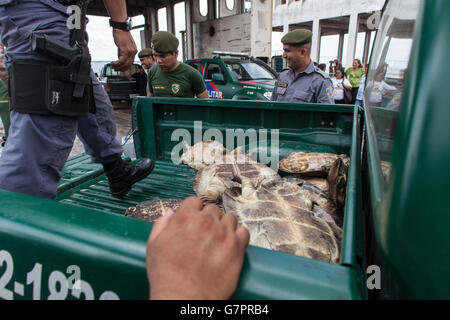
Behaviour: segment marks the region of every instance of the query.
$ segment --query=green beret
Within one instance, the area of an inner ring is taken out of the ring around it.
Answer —
[[[167,53],[176,51],[178,47],[179,43],[179,41],[172,33],[164,31],[159,31],[161,32],[156,32],[152,37],[152,46],[153,50],[162,53]]]
[[[153,53],[151,49],[149,48],[145,48],[143,49],[138,53],[138,57],[140,58],[144,57],[148,57],[152,55]]]
[[[313,33],[311,31],[304,29],[297,29],[292,31],[291,31],[284,35],[281,41],[283,44],[296,45],[301,45],[306,44],[311,42],[312,40]]]

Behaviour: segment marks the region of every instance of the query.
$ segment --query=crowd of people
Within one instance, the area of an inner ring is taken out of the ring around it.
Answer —
[[[354,59],[351,67],[346,69],[343,67],[341,62],[337,59],[336,59],[329,62],[329,74],[335,76],[332,78],[333,86],[333,97],[335,104],[354,104],[363,107],[363,97],[365,86],[365,82],[368,65],[363,65],[359,59]]]

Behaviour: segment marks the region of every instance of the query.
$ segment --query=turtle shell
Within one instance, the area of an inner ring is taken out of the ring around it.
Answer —
[[[327,177],[330,169],[334,163],[338,158],[342,158],[345,164],[348,166],[350,158],[346,155],[340,155],[329,153],[320,153],[298,152],[294,152],[279,162],[279,169],[285,172],[290,173],[298,173],[312,176],[316,176]]]
[[[308,198],[298,184],[281,179],[273,180],[256,188],[250,180],[245,181],[243,177],[241,188],[228,189],[224,192],[223,201],[225,212],[232,213],[237,216],[239,225],[246,227],[250,234],[250,244],[264,248],[328,262],[335,263],[339,262],[342,231],[325,211],[319,207],[315,210],[313,202]]]
[[[289,177],[285,177],[284,180],[289,182],[294,183],[300,187],[301,192],[303,196],[311,200],[312,202],[330,215],[336,223],[337,225],[342,226],[343,219],[342,216],[342,211],[338,210],[338,208],[332,198],[329,197],[329,195],[325,193],[320,189],[307,181],[302,179]]]
[[[139,204],[135,207],[131,207],[126,210],[125,215],[126,216],[150,222],[152,222],[163,216],[171,210],[176,211],[180,204],[181,204],[182,200],[178,199],[156,199],[154,200],[146,201]]]
[[[216,141],[209,140],[207,141],[201,141],[197,143],[192,146],[185,144],[186,151],[182,155],[180,159],[180,163],[184,163],[193,168],[199,170],[223,158],[227,154],[226,149],[222,144]]]
[[[289,175],[285,177],[288,178],[296,178],[301,179],[315,186],[321,190],[324,194],[328,196],[329,192],[329,184],[327,179],[326,178],[316,177],[311,177],[307,175],[297,174],[292,174],[294,175]]]
[[[240,187],[239,183],[233,181],[233,173],[241,175],[250,179],[256,184],[260,184],[280,177],[276,172],[266,165],[255,162],[253,163],[218,163],[207,166],[199,171],[194,181],[193,188],[197,195],[202,201],[207,202],[219,203],[226,188]]]

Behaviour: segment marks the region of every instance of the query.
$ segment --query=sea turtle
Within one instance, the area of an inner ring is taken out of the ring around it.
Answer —
[[[305,180],[305,181],[310,183],[318,188],[325,194],[328,196],[329,190],[329,186],[328,182],[326,178],[316,177],[311,177],[307,175],[297,174],[294,174],[286,176],[286,178],[297,178]]]
[[[163,216],[171,210],[176,211],[182,201],[183,200],[177,199],[156,199],[154,200],[146,201],[138,204],[136,207],[131,207],[126,210],[125,216],[127,216],[145,221],[152,222]]]
[[[333,263],[338,263],[342,236],[342,231],[327,214],[324,210],[319,209],[314,213],[314,204],[302,191],[301,187],[294,183],[281,179],[272,180],[256,188],[252,181],[244,176],[235,174],[234,179],[241,183],[240,187],[228,188],[223,195],[223,204],[226,212],[236,214],[239,224],[247,228],[250,233],[250,244],[260,247]]]
[[[329,186],[329,196],[333,201],[339,209],[344,207],[346,194],[347,182],[348,166],[344,162],[342,158],[338,158],[333,164],[330,169],[327,179]]]
[[[289,177],[282,178],[287,182],[294,183],[300,187],[301,192],[303,196],[311,200],[314,205],[316,205],[322,209],[332,217],[336,223],[340,226],[342,225],[342,218],[340,213],[337,209],[336,204],[322,190],[310,183],[302,179]],[[277,181],[272,181],[272,183],[277,183]]]
[[[233,172],[234,172],[248,178],[252,179],[255,184],[258,185],[270,180],[280,178],[280,176],[273,170],[269,167],[263,164],[255,162],[253,163],[216,163],[199,170],[193,184],[193,188],[199,198],[204,202],[221,203],[221,197],[226,188],[238,187],[240,185],[233,181]]]
[[[183,141],[186,151],[181,155],[179,163],[184,163],[197,170],[199,170],[224,158],[227,153],[226,149],[221,143],[216,141],[209,140],[207,141],[201,141],[197,143],[190,147],[185,141]]]
[[[210,141],[201,141],[190,147],[186,142],[183,142],[186,148],[186,150],[181,157],[179,163],[184,163],[197,170],[202,169],[209,165],[216,163],[257,163],[252,158],[252,153],[249,152],[245,153],[243,151],[244,149],[242,145],[229,152],[220,142],[208,140]]]
[[[340,155],[328,153],[320,153],[298,152],[293,152],[288,156],[283,159],[279,163],[279,168],[283,171],[289,173],[300,173],[304,175],[319,176],[326,177],[331,167],[337,158],[342,158],[345,164],[348,166],[350,158],[346,155]]]
[[[230,152],[227,152],[224,157],[219,158],[214,162],[217,163],[236,163],[240,164],[245,163],[257,163],[257,161],[253,160],[253,152],[249,150],[247,153],[244,153],[244,148],[243,146],[239,146]]]

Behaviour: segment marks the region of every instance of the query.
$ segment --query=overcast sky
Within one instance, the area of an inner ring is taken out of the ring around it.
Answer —
[[[117,47],[115,46],[112,34],[112,29],[109,25],[109,18],[96,16],[88,16],[89,22],[87,25],[87,29],[89,37],[89,44],[88,44],[93,61],[110,61],[117,60]],[[141,28],[136,30],[132,30],[131,32],[138,48],[138,52],[141,49],[140,32]],[[139,25],[144,23],[144,16],[138,16],[133,18],[133,25]]]
[[[89,36],[89,47],[93,62],[94,61],[111,61],[117,59],[117,50],[112,35],[112,29],[109,25],[109,17],[101,17],[88,15],[89,21],[87,28]],[[179,50],[180,52],[179,59],[182,60],[181,45],[181,35],[179,31],[185,30],[184,1],[175,5],[174,4],[175,26],[175,35],[179,38],[180,44]],[[165,9],[163,10],[158,10],[159,31],[167,31],[166,14]],[[133,37],[137,46],[138,52],[142,49],[141,44],[140,33],[144,28],[141,28],[130,31]],[[145,22],[144,16],[140,15],[132,18],[133,24],[134,26],[143,25]],[[138,60],[137,55],[135,60]]]

